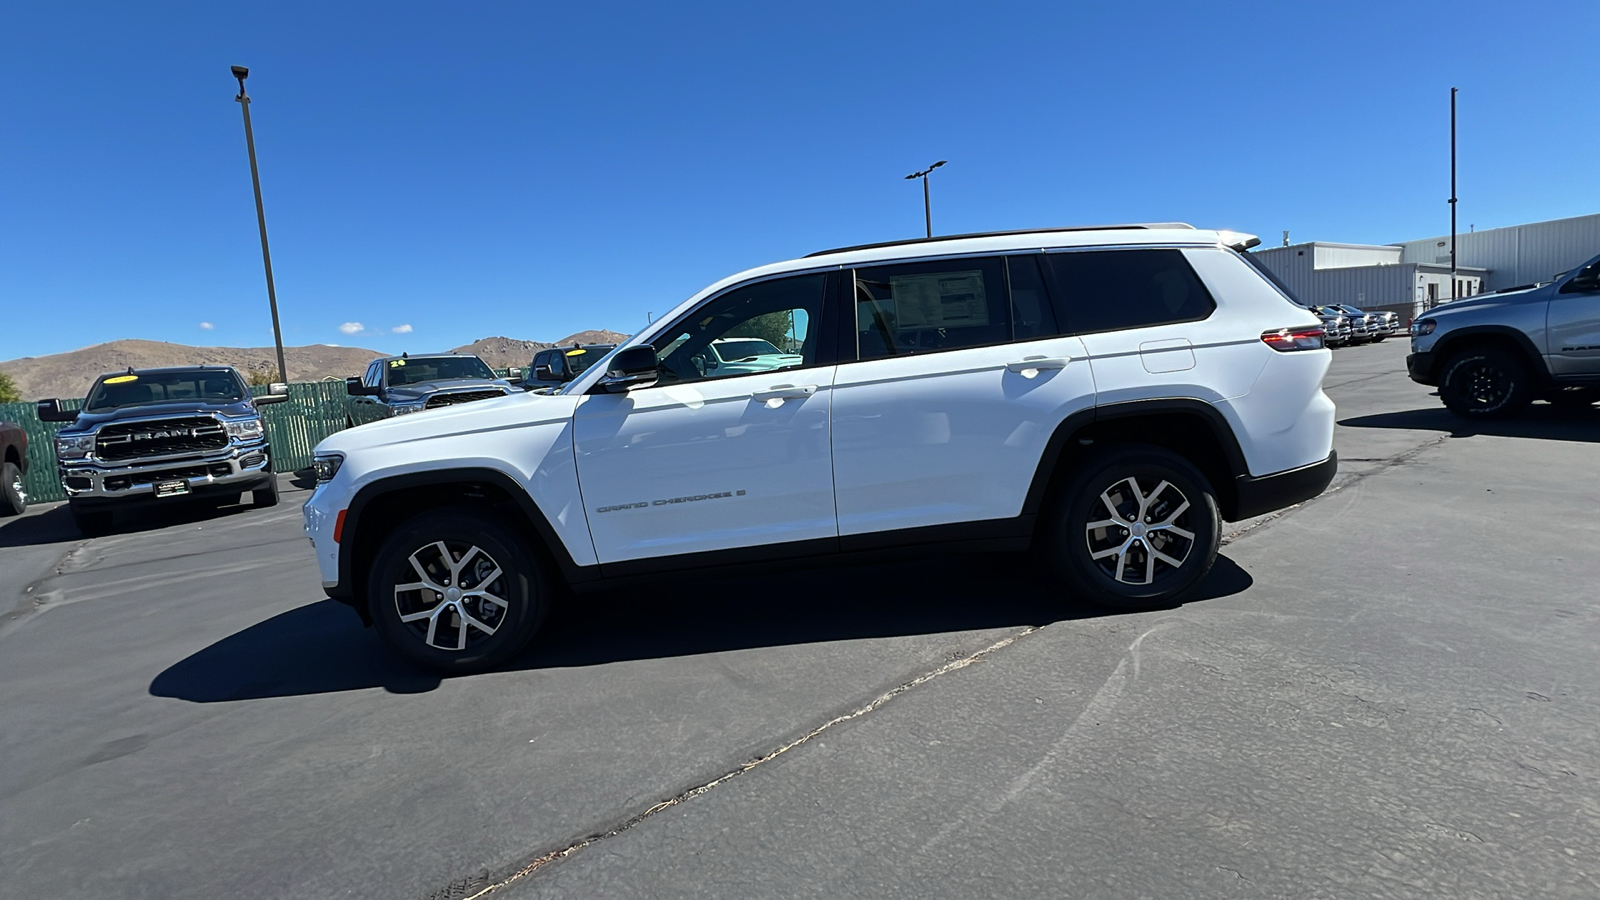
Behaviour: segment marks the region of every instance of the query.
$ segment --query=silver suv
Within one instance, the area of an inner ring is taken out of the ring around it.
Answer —
[[[1557,276],[1553,281],[1452,301],[1430,311],[1411,325],[1411,352],[1406,361],[1412,381],[1438,387],[1441,399],[1452,412],[1468,418],[1492,418],[1513,415],[1538,397],[1562,404],[1586,405],[1600,399],[1600,256],[1575,269]]]

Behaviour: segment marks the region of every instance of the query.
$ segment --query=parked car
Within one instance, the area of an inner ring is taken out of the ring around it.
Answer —
[[[938,555],[962,548],[1026,550],[1051,569],[1061,597],[1134,610],[1170,604],[1194,588],[1215,561],[1222,521],[1251,517],[1317,496],[1334,476],[1334,406],[1321,389],[1330,360],[1318,318],[1273,287],[1238,252],[1259,242],[1250,236],[1164,225],[961,236],[839,249],[743,272],[703,290],[552,395],[537,393],[339,432],[315,449],[318,484],[303,511],[328,595],[352,605],[395,651],[446,673],[476,671],[506,662],[533,637],[562,584],[577,590],[665,571],[708,570],[730,562],[788,561],[916,546]],[[717,342],[781,329],[787,333],[782,363],[757,371],[735,370]]]
[[[1365,311],[1347,304],[1337,304],[1332,307],[1353,318],[1361,317],[1367,326],[1370,339],[1374,342],[1380,342],[1390,336],[1401,334],[1402,330],[1398,314],[1386,311]]]
[[[575,378],[612,350],[616,344],[591,344],[550,348],[536,352],[527,369],[522,383],[525,390],[548,389],[558,388]]]
[[[1350,321],[1348,316],[1326,312],[1313,311],[1322,321],[1326,345],[1331,347],[1345,345],[1351,342],[1352,336]]]
[[[1469,418],[1493,418],[1514,415],[1538,397],[1562,404],[1587,405],[1600,399],[1600,256],[1546,284],[1458,299],[1433,309],[1412,323],[1408,373],[1415,382],[1438,387],[1441,400],[1454,414]]]
[[[1379,329],[1376,317],[1341,305],[1324,305],[1312,309],[1319,315],[1341,315],[1346,318],[1350,332],[1349,343],[1354,344],[1369,343],[1379,339]]]
[[[115,510],[187,496],[238,496],[248,490],[255,506],[271,506],[279,502],[269,443],[258,407],[287,400],[287,385],[273,384],[266,395],[252,399],[243,379],[233,367],[197,367],[134,369],[100,376],[91,387],[80,411],[65,410],[60,399],[40,400],[37,413],[42,421],[70,423],[54,438],[58,470],[72,516],[80,529],[89,535],[110,528]]]
[[[461,354],[403,355],[373,360],[362,377],[346,378],[346,401],[347,423],[351,427],[397,416],[517,393],[520,389],[509,381],[496,378],[492,370],[477,356]]]
[[[29,468],[27,433],[17,424],[0,421],[0,517],[20,515],[26,510],[28,499],[24,480]]]

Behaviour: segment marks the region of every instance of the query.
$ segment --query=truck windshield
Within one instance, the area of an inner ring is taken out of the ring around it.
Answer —
[[[494,373],[478,357],[413,357],[388,360],[388,382],[390,386],[410,385],[433,381],[459,379],[494,380]]]
[[[130,406],[167,403],[237,403],[245,398],[245,388],[233,372],[225,370],[197,370],[172,372],[137,372],[103,377],[91,388],[84,410],[91,412],[102,412]]]

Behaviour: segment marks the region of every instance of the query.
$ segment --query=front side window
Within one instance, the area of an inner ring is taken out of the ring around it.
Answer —
[[[855,297],[858,355],[861,360],[1006,343],[1012,338],[1003,257],[896,264],[855,270]]]
[[[1215,301],[1178,249],[1131,249],[1127,250],[1073,251],[1046,254],[1054,281],[1052,293],[1067,329],[1075,333],[1091,333],[1203,320],[1216,310]]]
[[[363,378],[363,384],[368,387],[375,387],[379,386],[381,377],[381,364],[377,362],[370,364]]]
[[[827,275],[818,273],[777,279],[741,286],[714,298],[665,331],[653,343],[660,361],[660,385],[671,384],[812,366],[817,360],[818,338]]]

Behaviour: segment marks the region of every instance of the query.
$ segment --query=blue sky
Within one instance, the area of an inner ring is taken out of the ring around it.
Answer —
[[[1600,4],[1123,4],[1021,3],[147,4],[10,4],[0,35],[0,359],[52,353],[124,337],[236,346],[272,343],[240,114],[228,65],[246,64],[285,342],[354,344],[386,351],[441,349],[491,335],[550,340],[587,327],[631,332],[709,282],[741,269],[838,245],[918,236],[922,228],[921,190],[902,176],[940,158],[951,161],[932,180],[935,231],[950,232],[1122,221],[1177,220],[1298,240],[1393,241],[1448,232],[1448,87],[1461,87],[1460,226],[1489,227],[1600,211],[1600,118],[1592,109],[1600,74],[1585,41],[1600,26]]]

